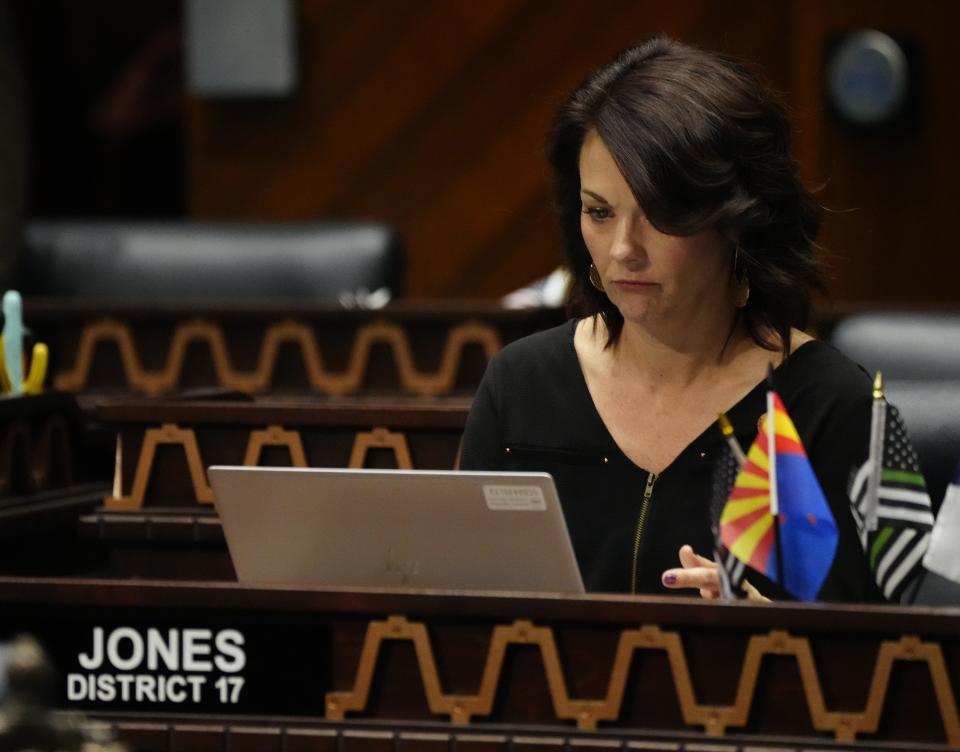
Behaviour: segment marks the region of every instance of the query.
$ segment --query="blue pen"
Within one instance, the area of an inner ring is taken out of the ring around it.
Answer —
[[[22,314],[22,300],[20,294],[14,290],[9,290],[4,294],[2,307],[4,315],[3,338],[3,344],[6,367],[11,389],[11,394],[18,394],[22,391],[23,373],[23,362],[22,345],[23,337]]]

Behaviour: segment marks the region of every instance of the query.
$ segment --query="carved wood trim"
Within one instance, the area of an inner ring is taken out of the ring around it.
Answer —
[[[122,452],[122,433],[117,433],[115,448],[114,469],[114,473],[112,485],[112,498],[119,498],[123,495],[122,480],[123,457]],[[109,500],[105,500],[105,506],[109,504]]]
[[[114,342],[118,348],[127,385],[136,386],[141,392],[146,390],[141,376],[144,372],[140,365],[133,337],[128,325],[112,318],[104,318],[99,320],[85,324],[80,337],[73,367],[54,376],[53,383],[56,389],[76,392],[81,391],[87,386],[96,346],[101,342]]]
[[[105,500],[105,507],[113,509],[125,509],[129,510],[142,508],[156,453],[156,447],[161,444],[180,445],[184,451],[196,499],[200,504],[213,504],[213,493],[206,477],[194,431],[189,428],[182,428],[172,423],[167,423],[158,428],[146,429],[136,467],[131,492],[128,496],[111,496]]]
[[[363,468],[368,451],[375,448],[381,448],[392,449],[399,469],[412,469],[413,465],[406,437],[403,432],[392,432],[386,427],[375,427],[369,432],[357,432],[348,464],[348,468]]]
[[[451,724],[468,724],[471,717],[491,714],[507,648],[511,644],[538,644],[556,717],[576,721],[578,729],[595,730],[599,720],[616,720],[620,715],[633,654],[635,650],[658,649],[667,653],[674,686],[685,723],[702,727],[708,735],[722,736],[728,727],[746,726],[755,695],[762,660],[765,655],[793,655],[797,661],[814,729],[832,732],[839,741],[853,741],[858,733],[876,733],[888,689],[892,665],[895,660],[924,661],[929,669],[949,745],[960,748],[960,725],[956,701],[940,645],[911,636],[881,643],[865,710],[859,713],[828,711],[809,641],[778,629],[749,639],[733,706],[703,705],[697,703],[680,634],[651,625],[621,632],[606,695],[603,699],[571,699],[551,628],[534,626],[529,620],[517,620],[510,625],[494,627],[478,692],[474,695],[444,695],[426,625],[393,615],[384,620],[369,622],[351,691],[328,692],[325,708],[327,720],[344,720],[346,713],[364,710],[367,704],[382,640],[410,640],[414,645],[420,674],[431,713],[449,716]]]
[[[209,348],[219,386],[255,394],[269,390],[281,345],[287,342],[299,345],[311,390],[339,397],[356,392],[362,387],[372,348],[377,343],[387,344],[393,352],[402,388],[406,392],[423,396],[435,396],[447,393],[453,389],[464,348],[471,343],[480,344],[489,360],[502,346],[495,328],[477,321],[458,324],[448,331],[438,370],[433,373],[420,372],[416,368],[408,334],[402,326],[384,321],[370,322],[357,330],[347,367],[342,373],[325,370],[321,351],[310,325],[287,318],[266,328],[257,364],[253,371],[244,372],[233,369],[225,336],[221,325],[200,319],[178,323],[175,329],[164,367],[158,371],[147,371],[141,364],[133,334],[128,324],[112,318],[104,318],[84,325],[80,335],[76,358],[72,367],[57,374],[53,379],[56,389],[78,392],[87,388],[96,347],[102,342],[114,342],[118,348],[127,385],[133,390],[151,396],[157,396],[174,390],[179,382],[188,347],[193,342],[206,343]]]
[[[897,660],[925,662],[929,670],[948,743],[952,746],[960,748],[960,717],[954,692],[941,648],[936,643],[922,642],[917,636],[903,636],[897,642],[886,641],[882,644],[875,667],[869,698],[864,713],[838,714],[837,738],[845,741],[854,739],[857,733],[874,733],[878,730],[893,664]]]
[[[307,461],[301,437],[299,432],[287,430],[278,425],[270,425],[266,429],[251,431],[243,463],[244,465],[253,466],[258,465],[264,447],[269,446],[285,447],[289,451],[293,467],[307,467]]]
[[[130,495],[122,496],[122,464],[121,439],[118,435],[115,465],[113,495],[105,500],[104,506],[111,509],[137,510],[143,508],[147,488],[152,474],[157,445],[180,445],[184,451],[196,499],[201,504],[213,504],[213,493],[204,473],[206,465],[201,455],[194,430],[167,423],[158,428],[146,429],[134,472]],[[383,448],[393,450],[398,469],[413,469],[413,463],[405,432],[391,432],[387,427],[375,427],[370,432],[356,432],[347,468],[363,468],[369,449]],[[309,467],[301,435],[298,431],[286,429],[279,425],[273,425],[250,432],[243,463],[248,466],[257,466],[265,446],[283,446],[289,450],[293,467]],[[5,476],[0,476],[0,489],[5,481]]]

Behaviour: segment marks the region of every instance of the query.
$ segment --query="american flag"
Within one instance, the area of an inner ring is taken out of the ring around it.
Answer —
[[[849,492],[852,512],[876,582],[888,600],[900,602],[923,572],[922,560],[929,546],[934,519],[931,504],[919,463],[898,410],[881,398],[876,402],[872,426],[871,456],[852,475]]]

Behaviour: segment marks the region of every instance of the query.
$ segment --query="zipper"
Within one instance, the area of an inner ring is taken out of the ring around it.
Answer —
[[[643,533],[655,483],[657,479],[657,475],[651,472],[648,475],[641,504],[637,523],[634,543],[631,588],[631,594],[637,594],[636,582],[638,573],[638,563],[640,546]]]

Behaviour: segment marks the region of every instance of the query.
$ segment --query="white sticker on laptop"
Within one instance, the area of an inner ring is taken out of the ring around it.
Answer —
[[[490,510],[497,511],[546,511],[546,503],[543,493],[540,487],[532,485],[484,485],[483,488],[487,505]]]

